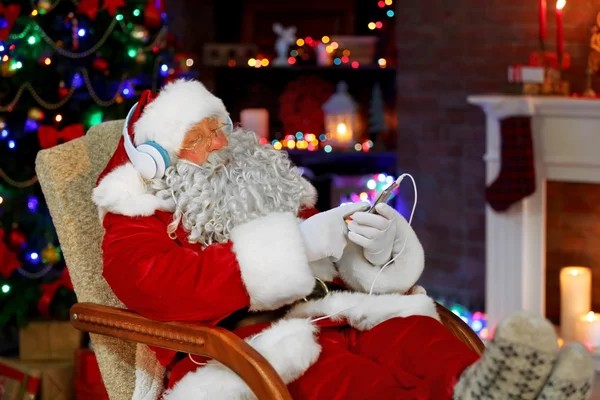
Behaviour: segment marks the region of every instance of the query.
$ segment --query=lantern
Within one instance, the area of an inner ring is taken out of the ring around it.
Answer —
[[[325,119],[325,127],[327,134],[327,141],[332,147],[343,148],[349,148],[353,147],[356,141],[357,119],[357,104],[349,94],[346,82],[340,81],[337,86],[337,91],[324,103],[322,107]]]

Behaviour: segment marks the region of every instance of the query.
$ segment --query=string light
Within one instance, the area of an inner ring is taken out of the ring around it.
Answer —
[[[36,38],[34,36],[30,36],[27,41],[30,45],[34,45],[36,42]]]
[[[296,42],[297,46],[301,47],[302,46],[303,46],[305,42],[302,38],[298,38]]]
[[[329,36],[323,36],[321,40],[321,42],[325,44],[329,43],[330,39]]]
[[[138,9],[136,9],[133,11],[133,15],[137,17],[138,16],[140,15],[140,10]]]
[[[370,22],[368,23],[368,27],[371,31],[372,30],[376,29],[376,24],[374,22]]]
[[[2,204],[4,200],[2,196],[0,196],[0,204]]]
[[[386,13],[389,18],[390,16],[390,18],[394,16],[395,14],[393,10],[388,10]]]
[[[8,146],[10,149],[14,149],[16,146],[15,142],[13,141],[15,140],[11,140],[8,142]]]
[[[78,36],[82,37],[85,36],[86,32],[85,29],[82,28],[78,30]]]
[[[1,290],[3,294],[6,294],[10,292],[11,288],[8,284],[4,284],[3,286],[2,284]]]
[[[55,121],[57,122],[61,122],[63,117],[62,116],[61,114],[57,114],[55,117]]]
[[[378,60],[378,64],[381,68],[385,68],[387,66],[387,62],[385,58],[381,58]]]
[[[391,6],[393,2],[392,0],[385,0],[385,3],[387,6]]]
[[[51,59],[48,57],[46,57],[44,61],[45,66],[46,65],[50,65],[51,63]]]

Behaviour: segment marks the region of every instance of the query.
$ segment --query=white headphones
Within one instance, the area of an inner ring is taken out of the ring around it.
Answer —
[[[164,148],[154,141],[148,141],[136,147],[132,141],[128,131],[131,118],[139,104],[136,102],[127,115],[123,128],[124,146],[127,154],[134,167],[144,178],[149,179],[162,178],[166,170],[171,164],[171,160],[169,154]],[[226,125],[227,134],[231,132],[233,128],[233,124],[231,119],[228,115]]]
[[[170,166],[170,157],[167,151],[156,142],[149,141],[136,147],[132,141],[128,131],[130,120],[138,104],[137,102],[129,112],[125,120],[123,128],[124,146],[127,154],[134,167],[144,178],[148,179],[163,178],[166,169]]]

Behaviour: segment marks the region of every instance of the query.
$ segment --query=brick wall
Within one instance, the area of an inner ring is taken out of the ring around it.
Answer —
[[[508,65],[527,62],[529,53],[538,47],[537,5],[535,1],[510,0],[498,1],[464,0],[432,0],[424,2],[396,2],[398,57],[397,92],[400,168],[415,175],[420,195],[414,226],[426,250],[426,269],[422,281],[433,294],[451,297],[473,307],[482,306],[484,297],[485,224],[484,191],[485,185],[483,156],[485,143],[483,112],[466,104],[468,94],[506,91],[506,70]],[[573,89],[580,92],[583,88],[590,29],[600,8],[600,0],[568,0],[564,11],[566,50],[573,55],[573,67],[569,73]],[[548,0],[548,50],[555,46],[554,1]]]
[[[555,323],[559,323],[560,307],[560,297],[559,272],[562,267],[571,265],[588,267],[592,268],[592,290],[593,310],[600,310],[600,245],[600,189],[600,185],[557,182],[549,182],[547,186],[547,245],[546,316]]]

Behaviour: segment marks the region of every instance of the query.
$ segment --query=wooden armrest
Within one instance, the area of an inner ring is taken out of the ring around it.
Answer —
[[[435,304],[442,323],[449,330],[459,339],[479,355],[482,355],[485,349],[485,345],[476,333],[472,330],[470,326],[463,321],[462,319],[452,312],[438,303]]]
[[[281,378],[265,358],[243,340],[231,332],[218,327],[210,327],[174,322],[166,323],[149,320],[132,311],[88,303],[77,303],[71,309],[71,323],[76,329],[87,332],[114,337],[125,340],[196,355],[208,356],[220,362],[238,374],[251,389],[260,400],[293,400]]]

